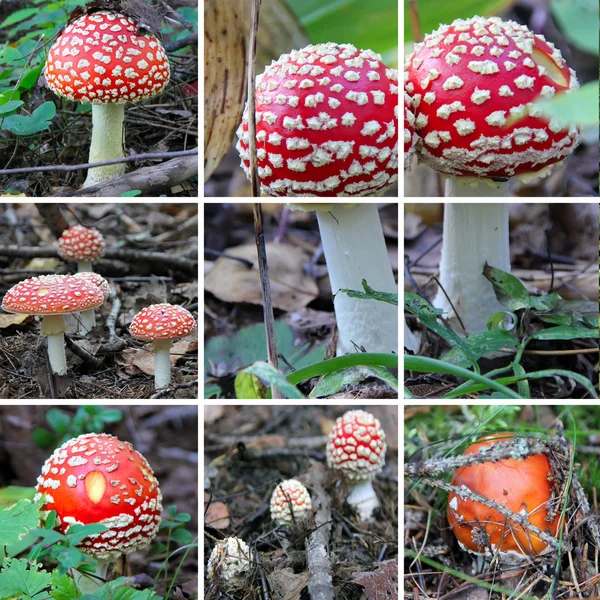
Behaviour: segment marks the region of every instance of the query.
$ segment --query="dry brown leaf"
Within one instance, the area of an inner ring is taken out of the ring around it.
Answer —
[[[398,564],[397,560],[390,560],[380,563],[378,569],[372,572],[360,572],[355,574],[352,579],[355,582],[364,587],[364,595],[367,600],[379,600],[383,598],[394,600],[398,600]]]
[[[0,330],[14,325],[18,325],[22,323],[27,319],[30,318],[30,315],[18,314],[14,314],[11,313],[7,314],[0,314]]]
[[[131,367],[135,367],[147,375],[153,376],[155,371],[155,356],[148,346],[140,349],[125,349],[116,360],[125,370],[129,374],[133,374],[137,371]],[[193,340],[184,339],[177,342],[171,347],[170,358],[171,367],[173,367],[180,358],[197,343]]]
[[[293,245],[268,243],[266,245],[273,306],[286,311],[295,311],[305,306],[318,296],[318,288],[314,280],[304,274],[303,265],[306,260],[304,253]],[[262,305],[262,293],[257,262],[256,247],[253,243],[225,250],[227,254],[251,261],[255,267],[250,268],[238,261],[222,257],[217,260],[211,270],[205,277],[205,290],[210,292],[222,301],[231,302],[243,302]]]
[[[285,600],[299,600],[301,596],[301,590],[307,586],[309,574],[306,572],[295,574],[291,568],[287,567],[282,569],[277,569],[268,576],[270,586],[276,597]]]
[[[214,424],[217,420],[223,416],[225,409],[224,405],[207,405],[204,409],[204,423],[210,425]]]
[[[205,101],[204,142],[204,179],[208,179],[230,148],[235,132],[240,123],[244,106],[247,68],[246,37],[242,15],[244,0],[204,0],[204,18],[205,28],[204,49],[205,71],[204,79]]]
[[[227,506],[222,502],[211,502],[211,495],[205,492],[204,497],[204,501],[206,508],[204,519],[204,523],[212,528],[221,529],[226,529],[230,526],[229,512]]]

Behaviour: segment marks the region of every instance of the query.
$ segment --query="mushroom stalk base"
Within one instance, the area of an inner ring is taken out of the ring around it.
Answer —
[[[317,210],[320,233],[328,269],[332,292],[335,296],[334,305],[339,335],[337,355],[357,352],[362,346],[368,352],[398,352],[398,307],[380,301],[351,298],[339,289],[363,290],[361,283],[364,278],[374,291],[397,293],[397,288],[388,254],[376,204],[358,204],[351,206],[335,205],[329,211]]]
[[[491,197],[503,197],[508,196],[509,188],[509,182],[498,182],[491,179],[482,179],[471,177],[446,177],[445,194],[446,197],[478,197],[482,198]]]
[[[92,595],[101,587],[105,584],[107,580],[108,570],[113,561],[111,560],[100,559],[96,558],[97,564],[95,575],[89,575],[76,570],[73,571],[73,578],[80,591],[85,595],[89,594]]]
[[[152,348],[155,354],[155,389],[166,387],[170,385],[171,381],[170,349],[172,344],[172,340],[155,340],[152,345]]]
[[[82,335],[86,335],[95,327],[96,323],[95,314],[95,310],[85,311],[79,314],[79,330]]]
[[[41,334],[48,337],[48,356],[51,368],[53,373],[61,376],[66,375],[67,369],[64,340],[65,323],[62,315],[48,315],[43,317],[42,323]]]
[[[116,159],[124,157],[123,144],[124,104],[110,103],[106,104],[92,104],[92,137],[89,155],[89,162],[93,163]],[[119,163],[89,169],[83,188],[110,181],[124,174],[126,168],[125,163]]]
[[[379,505],[377,497],[373,488],[371,479],[364,479],[356,482],[353,487],[351,492],[346,501],[357,511],[361,521],[365,521],[370,519],[374,511]]]

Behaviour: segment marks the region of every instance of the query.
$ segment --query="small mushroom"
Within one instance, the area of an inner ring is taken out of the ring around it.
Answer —
[[[92,263],[98,261],[104,253],[105,247],[104,237],[97,229],[85,227],[81,225],[76,225],[64,231],[58,241],[58,255],[65,260],[77,261],[78,272],[93,272]]]
[[[67,369],[64,342],[65,323],[63,314],[79,313],[96,308],[104,303],[104,295],[99,287],[83,279],[68,275],[47,275],[27,279],[10,288],[4,297],[2,304],[3,310],[13,313],[42,316],[41,335],[48,336],[48,356],[52,371],[55,375],[66,375]]]
[[[174,340],[190,335],[196,329],[196,323],[191,313],[182,307],[165,303],[151,305],[144,308],[134,316],[129,328],[130,334],[137,339],[152,342],[151,348],[155,355],[155,387],[159,388],[169,386],[171,379],[170,348]]]
[[[286,480],[278,484],[271,497],[270,504],[271,518],[280,526],[288,526],[292,524],[298,524],[305,520],[310,514],[312,507],[310,494],[304,485],[296,479]]]
[[[324,43],[293,51],[272,62],[256,80],[256,144],[261,192],[273,196],[378,196],[398,179],[398,72],[386,66],[380,55],[370,50],[360,50],[349,44]],[[249,177],[249,150],[248,105],[237,133],[242,167]]]
[[[486,462],[458,468],[453,475],[452,485],[470,490],[489,499],[519,515],[525,515],[531,524],[554,536],[558,534],[560,522],[560,506],[553,493],[553,475],[548,458],[543,453],[521,458],[508,458],[493,462]],[[486,557],[499,556],[501,561],[507,563],[523,561],[530,557],[546,553],[550,550],[549,546],[533,532],[516,523],[489,506],[453,492],[448,497],[447,517],[451,527],[461,547],[468,552]],[[501,441],[513,438],[513,434],[504,432],[483,437],[466,449],[465,455],[479,453]]]
[[[208,580],[215,580],[216,585],[222,590],[227,593],[234,593],[246,587],[249,578],[252,572],[252,566],[250,550],[248,546],[242,539],[235,537],[230,537],[217,542],[211,553],[207,566]]]
[[[410,97],[415,115],[415,128],[422,141],[418,150],[420,159],[447,177],[446,196],[504,196],[508,191],[508,180],[514,176],[527,179],[547,175],[553,165],[565,159],[578,145],[580,138],[576,125],[562,127],[553,119],[545,118],[535,101],[576,90],[579,85],[574,71],[568,67],[559,50],[541,35],[535,34],[524,25],[494,17],[485,18],[477,16],[466,20],[458,19],[426,36],[407,59],[405,69],[405,90]]]
[[[83,279],[97,286],[102,292],[104,300],[105,302],[107,300],[110,294],[110,287],[107,281],[99,274],[91,272],[81,272],[74,275],[74,277]],[[91,309],[81,313],[79,327],[82,335],[87,335],[96,324],[95,314],[95,310]]]
[[[107,528],[106,532],[84,538],[78,545],[81,551],[98,559],[99,565],[96,575],[104,579],[110,564],[122,555],[143,549],[155,538],[161,521],[162,498],[158,482],[148,462],[130,443],[121,441],[112,435],[89,433],[67,441],[48,458],[37,481],[36,501],[43,497],[42,514],[55,510],[57,516],[55,528],[64,535],[72,525],[100,523]],[[91,593],[103,583],[82,574],[77,580],[82,591]]]
[[[357,511],[361,521],[371,519],[374,510],[380,505],[371,482],[375,474],[381,471],[385,463],[385,457],[387,446],[385,440],[385,433],[378,420],[371,414],[362,410],[352,410],[337,419],[333,429],[330,434],[326,449],[328,466],[334,470],[339,472],[347,479],[351,489],[347,502]]]
[[[170,65],[165,51],[159,39],[153,34],[140,31],[139,24],[129,16],[110,10],[102,10],[81,16],[66,27],[49,51],[44,72],[49,87],[56,95],[75,101],[92,105],[92,137],[89,155],[90,164],[124,157],[123,138],[124,107],[126,103],[143,101],[161,92],[168,83],[170,76]],[[125,173],[125,163],[118,163],[89,169],[83,188],[109,181]]]

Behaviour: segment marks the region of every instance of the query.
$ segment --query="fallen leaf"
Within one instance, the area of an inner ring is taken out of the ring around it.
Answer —
[[[305,306],[318,296],[318,287],[313,279],[304,274],[303,266],[307,259],[303,251],[294,246],[283,244],[267,243],[266,247],[273,306],[286,311],[295,311]],[[256,247],[253,243],[226,249],[227,254],[248,260],[254,264],[252,268],[238,261],[223,257],[218,258],[210,272],[205,277],[205,290],[210,292],[222,301],[231,302],[245,302],[262,306],[262,292],[259,274]]]
[[[131,348],[125,349],[117,359],[118,363],[125,368],[126,372],[130,374],[135,374],[136,370],[131,367],[135,367],[147,375],[154,375],[155,363],[155,356],[148,346],[140,349],[133,349]],[[173,344],[170,353],[170,359],[171,367],[175,366],[176,362],[190,349],[197,343],[193,340],[183,339]]]
[[[229,512],[227,507],[223,502],[215,501],[211,502],[211,494],[205,492],[204,497],[204,501],[206,508],[204,519],[204,523],[212,528],[221,529],[226,529],[230,526]]]
[[[390,560],[380,563],[378,569],[372,572],[360,572],[355,574],[351,580],[364,587],[364,595],[367,600],[379,600],[383,599],[398,600],[398,564],[397,560]]]
[[[14,325],[18,325],[22,323],[27,319],[31,317],[30,315],[18,314],[6,313],[8,314],[0,314],[0,329],[7,328]]]
[[[204,423],[210,425],[214,424],[217,420],[223,416],[225,409],[223,405],[206,405],[204,411]]]
[[[287,567],[273,572],[268,576],[270,586],[274,593],[275,597],[285,600],[299,600],[301,597],[301,590],[307,586],[309,574],[306,572],[295,574],[291,568]]]

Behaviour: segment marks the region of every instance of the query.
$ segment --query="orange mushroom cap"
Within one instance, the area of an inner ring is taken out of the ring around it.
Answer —
[[[552,471],[547,457],[542,453],[520,459],[510,458],[494,462],[485,462],[456,469],[452,479],[452,485],[459,487],[463,486],[500,504],[516,514],[525,515],[531,524],[556,537],[559,528],[560,514],[556,509],[552,480]],[[498,552],[504,560],[521,559],[525,556],[534,556],[548,552],[548,545],[534,533],[501,514],[494,508],[450,492],[447,513],[448,520],[462,548],[472,553],[490,556]],[[474,454],[501,441],[514,437],[512,433],[498,433],[484,437],[467,448],[464,454]]]

